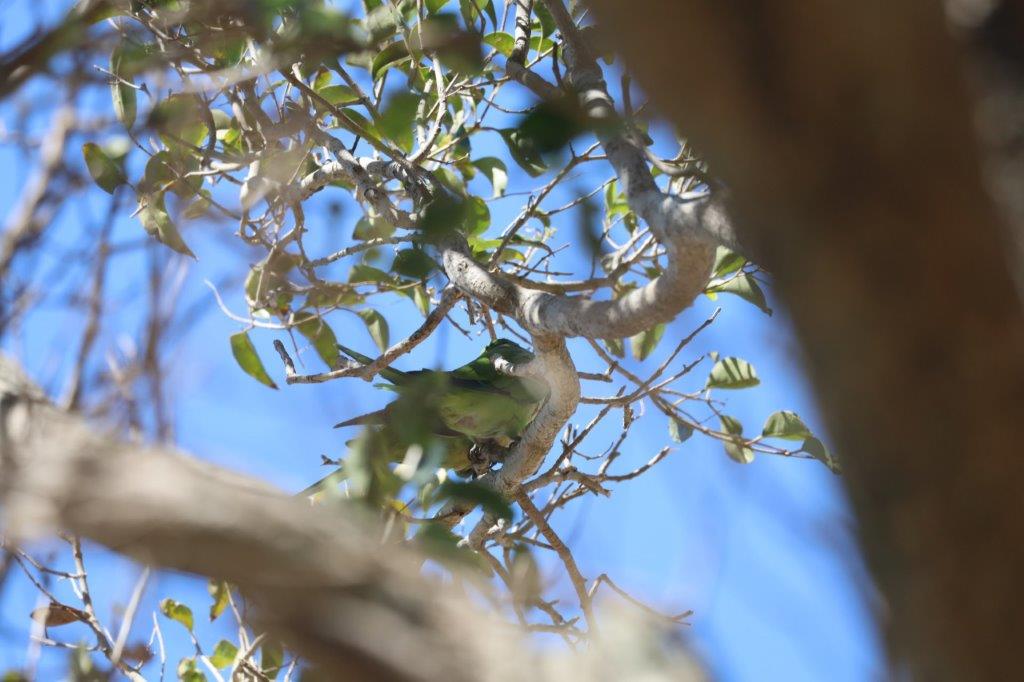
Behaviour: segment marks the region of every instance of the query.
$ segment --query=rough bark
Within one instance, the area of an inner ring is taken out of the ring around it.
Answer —
[[[1024,315],[1006,265],[1006,232],[983,186],[959,61],[937,3],[914,0],[903,2],[812,3],[776,0],[735,3],[589,0],[599,23],[616,28],[607,32],[660,110],[695,142],[733,192],[737,234],[775,276],[776,292],[790,310],[818,397],[844,465],[870,563],[890,606],[890,644],[922,679],[1001,679],[1017,669],[1016,634],[1024,630],[1024,518],[1018,513],[1024,473],[1019,447],[1024,437]]]

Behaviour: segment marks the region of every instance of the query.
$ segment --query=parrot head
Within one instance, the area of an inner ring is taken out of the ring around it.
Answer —
[[[513,364],[518,364],[528,362],[534,358],[533,354],[528,350],[508,339],[498,338],[491,342],[485,349],[484,354],[489,358],[493,360],[495,357],[499,357]]]

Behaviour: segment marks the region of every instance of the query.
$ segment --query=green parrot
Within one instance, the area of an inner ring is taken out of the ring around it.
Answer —
[[[491,342],[478,357],[466,365],[450,371],[424,369],[405,372],[388,367],[378,374],[390,384],[383,387],[396,392],[399,396],[384,408],[337,424],[335,428],[356,425],[368,425],[379,427],[389,461],[403,461],[409,444],[430,440],[444,449],[443,466],[464,475],[473,471],[472,465],[479,451],[488,452],[496,448],[509,448],[533,420],[548,395],[547,384],[539,379],[514,377],[500,372],[494,367],[494,359],[501,358],[512,364],[521,364],[534,359],[531,352],[506,338]],[[373,359],[339,344],[340,350],[360,363],[369,364]],[[310,487],[303,494],[317,491],[325,481],[341,481],[344,476],[337,472]]]

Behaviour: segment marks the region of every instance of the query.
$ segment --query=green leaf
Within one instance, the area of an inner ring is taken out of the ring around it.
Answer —
[[[260,666],[265,675],[272,679],[275,678],[283,664],[284,656],[284,650],[282,645],[276,641],[267,641],[261,648]]]
[[[180,682],[207,682],[206,675],[197,667],[197,663],[194,657],[190,658],[183,658],[179,663],[176,673]]]
[[[395,64],[409,57],[409,51],[407,46],[404,41],[395,41],[384,48],[373,58],[371,69],[371,74],[374,81],[377,81],[386,70]]]
[[[503,129],[498,131],[508,147],[510,154],[517,164],[532,177],[536,177],[546,172],[547,168],[532,139],[525,136],[517,129]]]
[[[729,435],[727,439],[723,441],[724,448],[728,456],[735,461],[742,464],[750,464],[754,459],[755,452],[747,446],[746,441],[742,435],[743,428],[741,423],[733,417],[726,415],[720,415],[720,421],[722,426],[722,430]]]
[[[83,155],[90,175],[96,184],[109,194],[113,194],[117,187],[128,182],[120,165],[108,156],[97,144],[89,142],[82,145]]]
[[[426,0],[425,4],[429,14],[434,14],[438,12],[448,4],[451,0]]]
[[[433,271],[438,268],[437,263],[421,249],[415,248],[400,250],[396,255],[392,267],[393,271],[403,276],[411,279],[422,280],[428,278]]]
[[[717,293],[727,293],[735,295],[755,305],[768,315],[772,315],[772,309],[768,306],[764,292],[753,276],[747,273],[741,273],[725,281],[713,280],[705,290],[706,295],[713,299]]]
[[[221,669],[230,665],[234,660],[238,652],[238,648],[232,643],[223,639],[217,643],[213,653],[209,657],[212,665],[216,668]]]
[[[182,148],[179,140],[195,147],[200,146],[208,135],[215,135],[217,131],[208,129],[203,105],[195,97],[187,95],[173,95],[155,105],[146,123],[158,131],[167,145],[172,148]]]
[[[612,355],[619,358],[623,358],[625,355],[624,345],[622,339],[606,339],[604,342],[607,348]]]
[[[276,385],[267,373],[247,333],[243,331],[230,336],[230,342],[233,356],[244,372],[270,388],[277,389]]]
[[[383,352],[389,347],[389,328],[386,320],[377,310],[369,309],[357,313],[364,322],[371,337],[379,349]]]
[[[180,254],[196,258],[194,254],[183,240],[176,226],[169,216],[164,203],[164,193],[154,196],[145,196],[140,199],[140,208],[139,217],[147,233]]]
[[[801,450],[810,454],[817,459],[825,464],[833,473],[838,474],[842,472],[838,462],[832,455],[828,449],[822,441],[815,437],[809,437],[802,445]]]
[[[466,214],[464,218],[464,227],[468,236],[477,236],[483,234],[490,225],[491,220],[489,208],[484,200],[480,197],[476,196],[471,196],[466,203]]]
[[[567,146],[572,139],[583,132],[584,128],[581,116],[574,99],[566,97],[563,101],[553,102],[543,102],[531,110],[519,123],[517,129],[522,140],[529,140],[536,151],[542,154],[558,151]]]
[[[812,433],[795,412],[783,410],[775,412],[767,418],[762,431],[762,436],[779,438],[789,440],[802,440],[813,437]]]
[[[411,151],[413,142],[413,124],[420,98],[410,93],[399,93],[391,97],[381,115],[377,128],[386,138],[393,141],[402,149],[407,152]]]
[[[661,323],[630,338],[630,345],[633,356],[638,360],[644,360],[653,352],[664,333],[666,325]]]
[[[670,417],[669,422],[669,435],[672,441],[679,443],[683,443],[691,437],[694,431],[690,425],[675,417]]]
[[[332,104],[338,106],[354,103],[360,101],[359,97],[352,88],[344,85],[329,85],[317,91],[319,95]]]
[[[473,165],[486,175],[493,189],[493,197],[503,196],[507,187],[508,179],[507,167],[503,161],[495,157],[483,157],[472,162]]]
[[[334,369],[339,359],[339,353],[336,336],[330,326],[319,316],[308,313],[302,313],[299,317],[297,328],[304,337],[311,342],[318,354],[328,367]]]
[[[351,269],[349,277],[349,283],[391,283],[392,279],[389,274],[379,269],[369,265],[363,264],[355,264]]]
[[[500,53],[508,58],[512,53],[514,48],[514,39],[512,35],[504,32],[494,32],[483,37],[482,42],[493,47]]]
[[[510,522],[513,518],[512,510],[508,502],[496,491],[477,482],[460,482],[452,480],[447,480],[438,488],[438,496],[443,499],[450,498],[479,505],[487,512],[499,518],[504,518]]]
[[[136,120],[137,112],[137,96],[136,89],[132,87],[133,81],[126,54],[123,44],[119,44],[112,52],[110,62],[110,70],[114,77],[111,82],[111,94],[115,113],[118,119],[125,127],[130,129]]]
[[[554,19],[545,5],[541,2],[534,2],[534,12],[537,17],[542,29],[542,36],[546,38],[552,34],[556,28],[556,24]]]
[[[187,630],[192,631],[193,627],[193,617],[191,609],[187,606],[176,601],[170,598],[166,598],[160,602],[159,607],[164,616],[170,619],[178,622],[184,626]]]
[[[713,367],[708,377],[706,385],[709,388],[738,389],[746,388],[758,385],[760,381],[753,366],[744,360],[736,357],[726,357],[718,360]]]
[[[209,618],[211,622],[217,619],[223,613],[229,602],[229,587],[226,581],[211,579],[208,581],[207,590],[213,600],[209,610]]]
[[[727,275],[739,270],[747,261],[744,257],[723,246],[718,246],[716,250],[716,259],[713,269],[713,273],[715,277],[723,278]]]
[[[421,313],[425,316],[429,315],[430,307],[430,298],[425,289],[422,285],[418,285],[412,288],[412,297],[415,304]]]

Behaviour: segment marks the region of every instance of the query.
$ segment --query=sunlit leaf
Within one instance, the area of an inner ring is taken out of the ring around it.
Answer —
[[[812,437],[812,433],[795,412],[783,410],[775,412],[767,418],[762,431],[762,436],[779,438],[789,440],[803,440]]]
[[[493,47],[500,53],[508,58],[512,53],[514,48],[514,39],[512,35],[504,32],[495,32],[484,36],[482,40],[484,43]]]
[[[242,331],[229,337],[233,356],[244,372],[270,388],[277,389],[276,385],[267,373],[247,332]]]
[[[713,269],[713,275],[720,278],[724,277],[740,269],[746,261],[744,257],[723,246],[718,246],[716,250],[716,257]]]
[[[210,622],[216,620],[223,612],[229,603],[229,587],[227,582],[221,580],[209,579],[207,589],[213,601],[210,606],[209,613]]]
[[[216,668],[220,669],[229,666],[234,660],[238,652],[237,646],[226,640],[222,639],[217,644],[213,652],[209,657],[211,664]]]
[[[160,602],[159,607],[164,616],[181,624],[191,632],[194,623],[192,611],[189,607],[170,598],[166,598]]]
[[[772,309],[768,306],[764,292],[753,276],[747,273],[740,273],[724,281],[713,280],[704,291],[713,300],[716,293],[728,293],[738,296],[755,305],[768,315],[772,315]]]
[[[710,388],[740,389],[758,385],[760,381],[753,366],[744,360],[736,357],[725,357],[717,360],[708,377],[706,386]]]
[[[494,197],[503,196],[507,187],[508,179],[507,167],[503,161],[495,157],[483,157],[472,162],[473,165],[484,173],[492,185]]]

